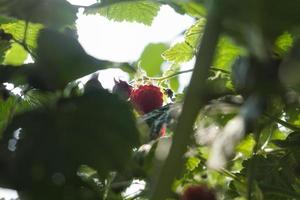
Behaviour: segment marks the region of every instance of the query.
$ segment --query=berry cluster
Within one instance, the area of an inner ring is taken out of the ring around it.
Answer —
[[[163,104],[163,94],[160,88],[151,84],[144,85],[140,85],[140,86],[136,88],[132,88],[127,82],[119,80],[120,81],[115,81],[115,85],[112,92],[118,94],[121,98],[125,99],[129,99],[130,101],[133,105],[141,114],[145,114],[150,112],[161,107]]]
[[[163,103],[163,94],[160,89],[160,88],[153,85],[143,85],[141,86],[140,86],[136,89],[132,91],[130,98],[131,101],[136,108],[136,109],[142,113],[148,113],[156,109],[161,107]]]
[[[201,185],[195,185],[187,188],[184,192],[181,200],[216,200],[216,198],[214,192],[210,190],[210,189],[205,186]]]

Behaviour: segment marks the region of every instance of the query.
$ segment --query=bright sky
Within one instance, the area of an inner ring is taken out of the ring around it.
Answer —
[[[122,23],[110,21],[103,17],[95,15],[84,16],[81,9],[78,14],[77,27],[80,42],[86,51],[91,55],[98,58],[108,60],[122,62],[129,62],[136,61],[139,57],[146,45],[150,43],[156,43],[163,42],[171,44],[180,37],[179,35],[187,28],[192,25],[194,20],[190,17],[177,14],[173,9],[167,6],[162,6],[158,15],[154,20],[151,27],[140,24],[123,22]],[[102,84],[106,88],[111,88],[113,85],[113,78],[121,78],[124,80],[128,80],[128,75],[120,70],[116,69],[111,69],[109,70],[101,71],[99,78]],[[0,188],[0,199],[3,198],[7,199],[16,198],[17,196],[16,191],[10,191]],[[95,0],[67,0],[72,3],[79,5],[89,5],[95,3]],[[189,80],[189,75],[180,76],[180,82],[185,85]]]
[[[145,46],[150,43],[157,43],[161,42],[168,43],[172,43],[180,38],[180,34],[195,22],[191,17],[178,14],[173,9],[168,6],[162,6],[157,16],[154,20],[151,26],[146,26],[142,24],[123,22],[122,23],[110,21],[99,15],[84,15],[82,10],[79,11],[78,16],[77,24],[79,39],[80,42],[86,51],[91,55],[98,58],[103,59],[120,62],[128,62],[137,61]],[[128,80],[128,75],[120,70],[116,69],[111,69],[109,70],[101,71],[99,78],[104,88],[108,88],[111,89],[114,83],[113,78],[120,78],[124,80]],[[96,2],[95,0],[69,0],[69,2],[79,5],[89,5]],[[189,74],[186,74],[179,77],[180,82],[185,86],[189,81]],[[190,68],[189,64],[186,68]]]

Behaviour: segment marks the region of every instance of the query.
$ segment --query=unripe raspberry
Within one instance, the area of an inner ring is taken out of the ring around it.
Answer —
[[[135,107],[140,113],[145,114],[150,112],[161,107],[163,104],[163,94],[160,89],[159,87],[152,85],[144,85],[140,86],[136,89],[132,91],[130,98],[131,101]]]
[[[113,88],[112,92],[118,95],[123,99],[126,100],[130,97],[132,90],[132,86],[131,86],[125,81],[120,80],[118,81],[114,80],[115,82],[115,84]]]
[[[215,194],[209,189],[205,186],[201,185],[196,185],[194,186],[189,186],[184,192],[181,200],[216,200]]]

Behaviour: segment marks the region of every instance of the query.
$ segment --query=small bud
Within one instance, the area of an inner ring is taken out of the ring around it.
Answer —
[[[99,80],[98,79],[98,73],[94,73],[96,74],[93,74],[91,78],[86,82],[85,87],[85,92],[94,91],[103,89],[103,87]]]
[[[130,97],[132,89],[132,85],[131,87],[126,81],[118,80],[120,81],[114,80],[115,82],[115,84],[113,88],[112,92],[118,95],[123,99],[126,100]]]

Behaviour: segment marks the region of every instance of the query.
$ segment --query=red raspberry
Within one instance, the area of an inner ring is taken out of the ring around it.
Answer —
[[[160,137],[162,137],[166,135],[166,128],[167,127],[163,126],[160,131]]]
[[[117,81],[114,79],[115,84],[112,90],[112,92],[120,96],[122,99],[126,100],[130,97],[132,90],[132,86],[129,85],[126,81],[122,81],[122,80]]]
[[[160,89],[160,88],[153,85],[141,85],[143,86],[139,86],[137,89],[133,90],[130,97],[131,101],[138,111],[142,113],[143,114],[149,113],[150,112],[161,107],[163,103],[163,94]]]
[[[209,189],[205,186],[199,185],[195,186],[191,186],[186,189],[183,194],[182,199],[183,200],[216,200],[215,194]]]

